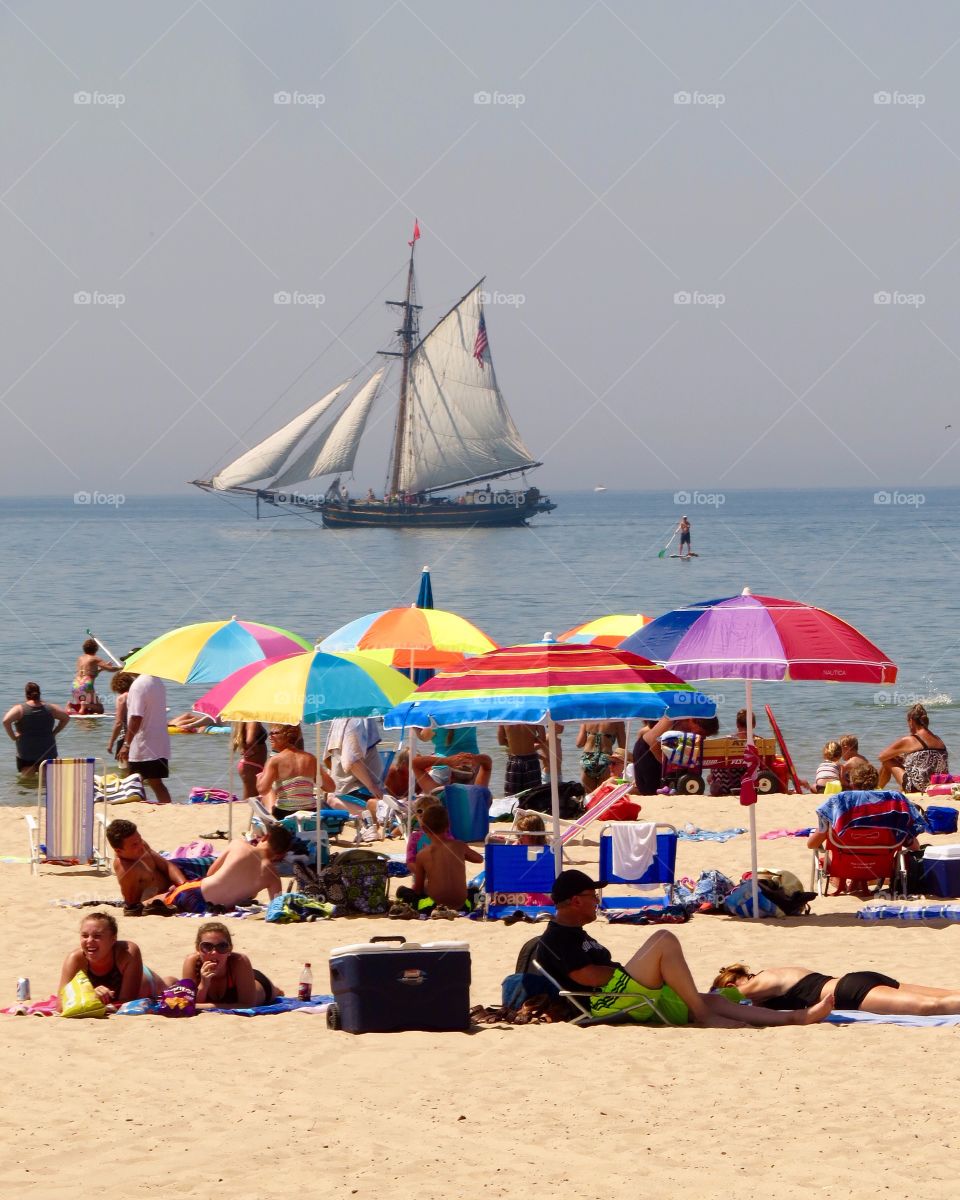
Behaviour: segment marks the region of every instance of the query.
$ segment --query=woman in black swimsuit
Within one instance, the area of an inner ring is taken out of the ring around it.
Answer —
[[[263,973],[254,969],[249,958],[245,955],[234,951],[230,931],[222,922],[211,921],[202,924],[197,932],[195,952],[188,955],[183,964],[183,977],[197,982],[196,1007],[220,1008],[250,1008],[268,1005],[283,994]]]
[[[136,943],[126,940],[118,940],[118,928],[116,920],[110,913],[95,912],[84,917],[80,927],[80,946],[67,955],[62,966],[58,991],[73,979],[80,970],[86,975],[104,1004],[117,1006],[131,1000],[156,997],[166,981],[143,965],[141,952]]]
[[[747,999],[766,1008],[784,1010],[805,1008],[833,993],[837,1010],[859,1010],[880,1014],[903,1015],[935,1015],[960,1013],[960,991],[903,983],[882,974],[870,971],[848,973],[840,977],[832,977],[800,967],[785,967],[765,969],[754,975],[743,962],[722,968],[711,987],[736,987]]]

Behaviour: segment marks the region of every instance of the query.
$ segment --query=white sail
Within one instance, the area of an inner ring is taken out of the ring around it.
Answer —
[[[268,477],[281,469],[289,454],[310,431],[312,427],[327,411],[351,380],[347,380],[328,393],[324,397],[282,428],[259,443],[217,473],[211,482],[215,490],[226,490],[232,487],[243,486]]]
[[[479,361],[474,355],[482,313],[479,283],[426,337],[411,357],[405,427],[398,437],[400,461],[398,484],[401,493],[415,493],[464,483],[538,465],[525,446],[503,400],[496,381],[488,344]]]
[[[360,390],[336,420],[326,427],[323,433],[311,443],[310,447],[287,465],[282,473],[273,480],[273,487],[283,487],[312,478],[352,470],[358,447],[367,419],[385,371],[381,367]]]

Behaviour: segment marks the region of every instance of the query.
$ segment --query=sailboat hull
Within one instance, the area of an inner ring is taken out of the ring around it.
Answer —
[[[519,526],[538,513],[551,511],[557,506],[534,488],[518,492],[478,492],[457,501],[444,498],[409,504],[386,504],[382,502],[326,502],[322,509],[323,524],[331,528],[455,528]]]

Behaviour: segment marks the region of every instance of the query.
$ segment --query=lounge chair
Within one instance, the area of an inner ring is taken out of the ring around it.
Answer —
[[[598,877],[611,885],[623,885],[631,889],[626,893],[605,888],[601,894],[600,911],[661,907],[672,903],[675,878],[678,832],[674,826],[664,823],[640,822],[616,822],[604,826],[600,832],[600,844]],[[631,872],[620,874],[614,869],[616,840],[621,839],[647,849],[647,857],[638,873]],[[652,896],[636,892],[637,887],[662,887],[659,894]]]
[[[905,848],[914,838],[922,821],[916,808],[901,793],[882,791],[845,791],[830,797],[817,811],[831,819],[825,844],[813,852],[812,873],[813,889],[823,896],[829,895],[830,879],[842,880],[865,886],[873,884],[878,895],[888,880],[891,897],[906,894]]]
[[[556,877],[555,859],[552,847],[516,845],[487,841],[484,850],[484,890],[486,898],[484,913],[486,919],[500,919],[519,911],[531,916],[552,915],[556,909],[548,897]]]
[[[98,761],[93,758],[62,758],[44,761],[39,767],[37,813],[24,815],[28,830],[31,871],[38,875],[42,864],[62,866],[86,864],[95,864],[98,871],[107,867],[104,830],[107,822],[108,805],[105,801],[103,818],[99,825],[94,819],[94,777]]]
[[[578,990],[565,989],[545,964],[549,952],[541,943],[534,955],[532,962],[535,971],[540,974],[558,991],[560,996],[569,1003],[575,1014],[571,1018],[571,1023],[580,1026],[617,1023],[632,1020],[630,1014],[642,1009],[649,1009],[661,1024],[667,1025],[671,1024],[653,999],[638,994],[629,996],[633,1003],[612,1013],[595,1016],[590,1007],[590,1000],[595,995],[600,994],[600,989],[585,988]],[[551,963],[556,971],[559,967]]]

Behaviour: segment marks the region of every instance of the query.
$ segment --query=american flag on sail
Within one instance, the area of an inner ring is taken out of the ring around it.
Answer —
[[[488,341],[484,314],[481,312],[473,353],[473,356],[482,366],[484,353],[488,345]]]

